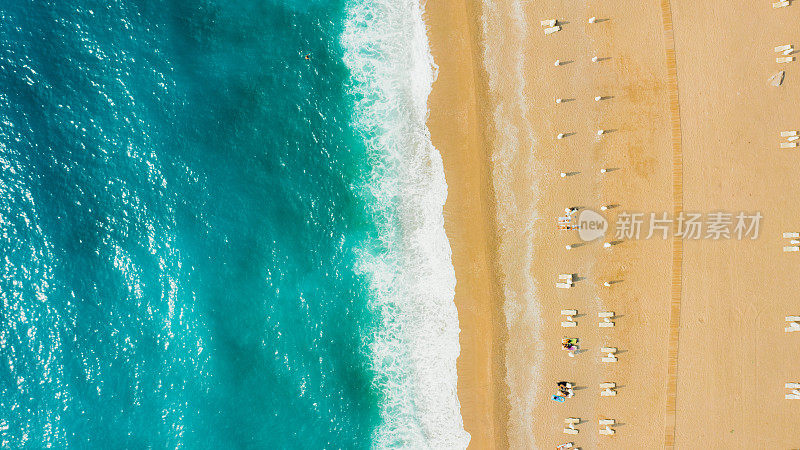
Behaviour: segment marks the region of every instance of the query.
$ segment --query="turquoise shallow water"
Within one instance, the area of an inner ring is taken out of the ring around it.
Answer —
[[[368,182],[371,169],[363,138],[351,129],[354,103],[339,41],[345,18],[344,2],[255,0],[167,2],[144,0],[16,0],[0,4],[0,237],[2,248],[0,347],[0,431],[4,447],[147,448],[369,448],[380,423],[381,390],[375,384],[368,345],[380,314],[368,307],[370,295],[364,273],[355,271],[356,249],[380,252],[383,245],[368,199],[353,188]]]

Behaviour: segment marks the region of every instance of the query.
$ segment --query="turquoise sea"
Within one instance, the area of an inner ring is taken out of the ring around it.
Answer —
[[[453,299],[455,280],[441,214],[446,188],[440,158],[425,128],[427,96],[437,71],[429,52],[420,5],[414,0],[9,0],[0,2],[0,312],[0,445],[4,448],[463,448],[467,443],[455,390],[458,325]]]

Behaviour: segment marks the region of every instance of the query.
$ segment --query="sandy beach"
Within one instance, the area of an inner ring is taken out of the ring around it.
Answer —
[[[799,445],[800,401],[784,400],[784,382],[800,382],[800,357],[796,335],[783,332],[784,315],[800,315],[800,302],[791,291],[796,255],[781,252],[783,231],[800,231],[800,222],[791,206],[795,152],[779,149],[779,131],[800,128],[792,109],[800,84],[800,63],[776,64],[773,46],[800,43],[797,6],[774,10],[769,2],[744,8],[679,0],[644,3],[613,1],[591,6],[560,1],[525,2],[506,0],[475,2],[448,0],[426,4],[426,20],[439,75],[429,102],[431,138],[443,156],[449,192],[445,214],[457,279],[456,301],[462,330],[458,388],[465,428],[472,435],[471,448],[548,448],[568,441],[584,448],[724,448],[786,448]],[[762,214],[758,239],[643,239],[629,239],[606,249],[601,243],[614,240],[614,226],[622,213],[665,213],[675,218],[681,211]],[[555,219],[571,206],[600,210],[601,205],[620,205],[603,212],[611,227],[604,238],[566,251],[565,245],[581,242],[575,231],[558,230]],[[559,404],[549,399],[560,379],[576,383],[575,397]],[[580,337],[581,351],[571,359],[560,348],[561,337]],[[578,309],[577,328],[562,328],[561,309]],[[556,289],[559,273],[577,273],[578,280],[572,289]],[[618,347],[617,363],[601,363],[600,346]],[[562,433],[565,417],[580,417],[579,435]],[[599,328],[597,312],[615,311],[614,328]],[[546,37],[539,21],[557,18],[563,29]],[[615,419],[615,436],[600,436],[598,419]],[[769,76],[785,68],[787,81],[779,89],[768,85]],[[616,382],[616,397],[600,397],[600,382]],[[619,168],[601,175],[600,168]],[[562,179],[560,172],[579,172]],[[598,137],[597,129],[612,130]]]

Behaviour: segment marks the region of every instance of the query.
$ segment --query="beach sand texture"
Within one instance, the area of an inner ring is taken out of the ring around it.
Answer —
[[[800,231],[800,218],[791,206],[798,185],[793,164],[800,154],[778,149],[779,131],[800,128],[800,116],[793,112],[800,84],[800,63],[776,64],[773,46],[800,43],[799,8],[773,9],[768,1],[745,6],[688,0],[651,2],[484,1],[442,0],[425,5],[432,50],[440,72],[430,100],[432,140],[443,156],[449,191],[445,212],[457,279],[456,299],[462,329],[458,387],[465,427],[472,436],[471,448],[547,448],[570,440],[585,448],[702,448],[704,443],[720,448],[787,448],[800,445],[800,401],[784,400],[783,383],[800,380],[799,334],[783,333],[783,316],[800,314],[800,304],[790,285],[797,276],[796,254],[782,253],[782,231]],[[764,216],[758,240],[632,240],[604,249],[601,242],[612,240],[613,228],[604,239],[567,251],[563,246],[580,241],[574,231],[558,231],[555,218],[571,205],[598,210],[604,203],[621,205],[604,213],[613,227],[618,212],[760,212]],[[577,383],[576,396],[562,404],[549,400],[559,379]],[[583,352],[570,359],[558,346],[564,336],[580,337]],[[558,273],[576,273],[582,278],[573,289],[555,289]],[[616,418],[616,436],[599,436],[597,419]],[[576,328],[561,328],[560,309],[578,309]],[[561,433],[566,417],[582,418],[577,437]],[[615,311],[615,328],[598,328],[598,311]],[[546,37],[538,21],[558,18],[563,29]],[[602,345],[619,348],[617,363],[600,362]],[[617,382],[617,397],[600,397],[600,382]],[[777,89],[768,85],[770,75],[786,69],[786,83]],[[562,179],[559,172],[581,172]],[[599,137],[597,129],[614,130]],[[601,175],[605,167],[621,168]],[[623,282],[603,287],[609,279]]]

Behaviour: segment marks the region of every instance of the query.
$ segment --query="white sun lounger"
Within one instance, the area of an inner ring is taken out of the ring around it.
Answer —
[[[800,238],[800,233],[796,232],[784,232],[782,236],[784,237],[782,238]]]
[[[786,63],[794,61],[794,57],[790,56],[786,56],[782,57],[777,57],[776,60],[777,63]]]
[[[600,312],[598,313],[598,317],[603,319],[603,321],[599,323],[599,327],[614,327],[615,325],[613,321],[610,319],[614,317],[614,312],[610,311],[603,311],[605,312]]]
[[[557,288],[560,288],[567,289],[571,288],[575,285],[572,283],[567,283],[557,282],[556,285]]]
[[[800,316],[786,316],[785,319],[785,321],[790,322],[800,322]]]
[[[793,53],[795,48],[791,47],[782,52],[783,55],[789,55]]]
[[[616,362],[618,359],[615,355],[615,354],[617,350],[616,348],[608,347],[603,347],[602,349],[601,347],[601,352],[607,355],[607,356],[601,358],[601,361],[604,362],[608,363],[612,362]]]
[[[602,353],[606,353],[613,354],[617,352],[617,348],[609,347],[602,347],[601,350]]]
[[[790,382],[789,383],[785,383],[785,388],[788,389],[800,389],[800,383],[796,383]]]
[[[577,326],[577,322],[575,321],[562,321],[561,324],[562,327],[575,327]]]
[[[797,136],[799,131],[793,130],[789,131],[784,131],[780,132],[780,136],[783,137],[788,137]]]
[[[790,322],[788,326],[786,327],[785,328],[785,332],[796,332],[800,331],[800,322]]]
[[[579,433],[579,430],[574,428],[564,428],[563,431],[565,434],[576,435]]]
[[[574,443],[570,442],[568,443],[561,444],[556,447],[556,450],[561,450],[574,448]]]
[[[800,395],[794,394],[786,394],[785,397],[785,399],[793,399],[800,400]]]
[[[773,8],[780,8],[789,6],[790,2],[787,0],[783,0],[785,1],[773,2],[772,4]]]
[[[603,357],[602,356],[601,361],[605,363],[610,363],[617,362],[618,360],[618,358],[614,356],[611,356],[607,357]]]
[[[570,310],[561,310],[561,315],[569,316],[573,316],[578,314],[578,311],[573,309],[568,309]]]
[[[600,392],[601,397],[602,396],[616,396],[616,391],[612,389],[605,389]]]
[[[602,426],[611,426],[615,425],[615,420],[613,419],[600,419],[599,421],[599,425]]]
[[[608,388],[612,389],[616,388],[616,384],[613,382],[602,382],[604,383],[600,383],[600,388],[604,389],[608,389]]]
[[[557,22],[556,19],[546,19],[548,20],[544,20],[540,21],[541,26],[546,27],[553,27],[555,26]]]
[[[795,142],[784,142],[780,143],[780,148],[783,149],[793,148],[797,147],[797,143]]]
[[[800,251],[800,246],[786,246],[782,248],[784,252],[796,252]]]
[[[792,49],[792,45],[790,44],[785,44],[787,45],[782,45],[774,47],[774,51],[777,53],[781,53],[787,50]]]
[[[571,417],[569,418],[564,419],[564,423],[569,424],[575,425],[579,424],[581,419],[579,418],[578,418]]]
[[[559,26],[550,26],[552,27],[545,28],[544,31],[545,35],[548,35],[556,32],[561,30],[561,27]]]
[[[800,136],[792,136],[790,137],[785,138],[790,142],[800,139]]]
[[[561,274],[557,277],[561,280],[567,280],[570,282],[574,281],[574,274]]]
[[[615,434],[615,430],[614,430],[609,427],[606,427],[599,430],[599,434],[604,435],[613,435]]]

